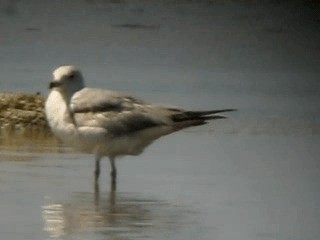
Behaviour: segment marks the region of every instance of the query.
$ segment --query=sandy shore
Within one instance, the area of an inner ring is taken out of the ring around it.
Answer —
[[[44,106],[45,98],[38,94],[12,93],[0,93],[0,127],[3,129],[9,129],[32,128],[40,128],[48,130],[49,129],[47,123],[45,116],[44,110]]]

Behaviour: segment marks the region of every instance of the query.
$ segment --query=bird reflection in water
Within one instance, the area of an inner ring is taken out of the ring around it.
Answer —
[[[180,207],[168,204],[167,202],[139,196],[139,194],[132,193],[116,192],[114,187],[104,198],[99,190],[99,186],[96,186],[95,193],[74,193],[70,200],[66,203],[54,203],[43,206],[42,211],[44,222],[44,229],[49,235],[51,239],[56,239],[64,236],[81,234],[89,237],[92,235],[103,235],[117,239],[134,239],[153,235],[161,229],[167,233],[176,228],[184,217],[185,211]]]

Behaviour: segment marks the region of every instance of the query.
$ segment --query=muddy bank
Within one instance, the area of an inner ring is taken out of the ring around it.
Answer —
[[[44,106],[45,98],[39,94],[10,93],[0,93],[0,125],[1,129],[21,129],[25,128],[32,129],[40,129],[44,130],[49,131],[49,128],[45,116],[44,110]]]

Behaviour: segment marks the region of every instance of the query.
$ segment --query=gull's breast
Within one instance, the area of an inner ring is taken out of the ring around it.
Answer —
[[[45,111],[48,123],[50,126],[53,133],[64,142],[69,144],[75,141],[76,136],[76,129],[71,118],[65,101],[61,95],[58,91],[52,91],[49,95],[45,104]]]

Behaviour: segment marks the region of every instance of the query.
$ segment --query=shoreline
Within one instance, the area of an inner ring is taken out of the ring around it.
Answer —
[[[3,129],[39,129],[46,130],[50,131],[45,115],[44,109],[45,97],[40,95],[39,93],[33,94],[29,94],[23,93],[17,92],[19,93],[0,93],[0,128]]]

